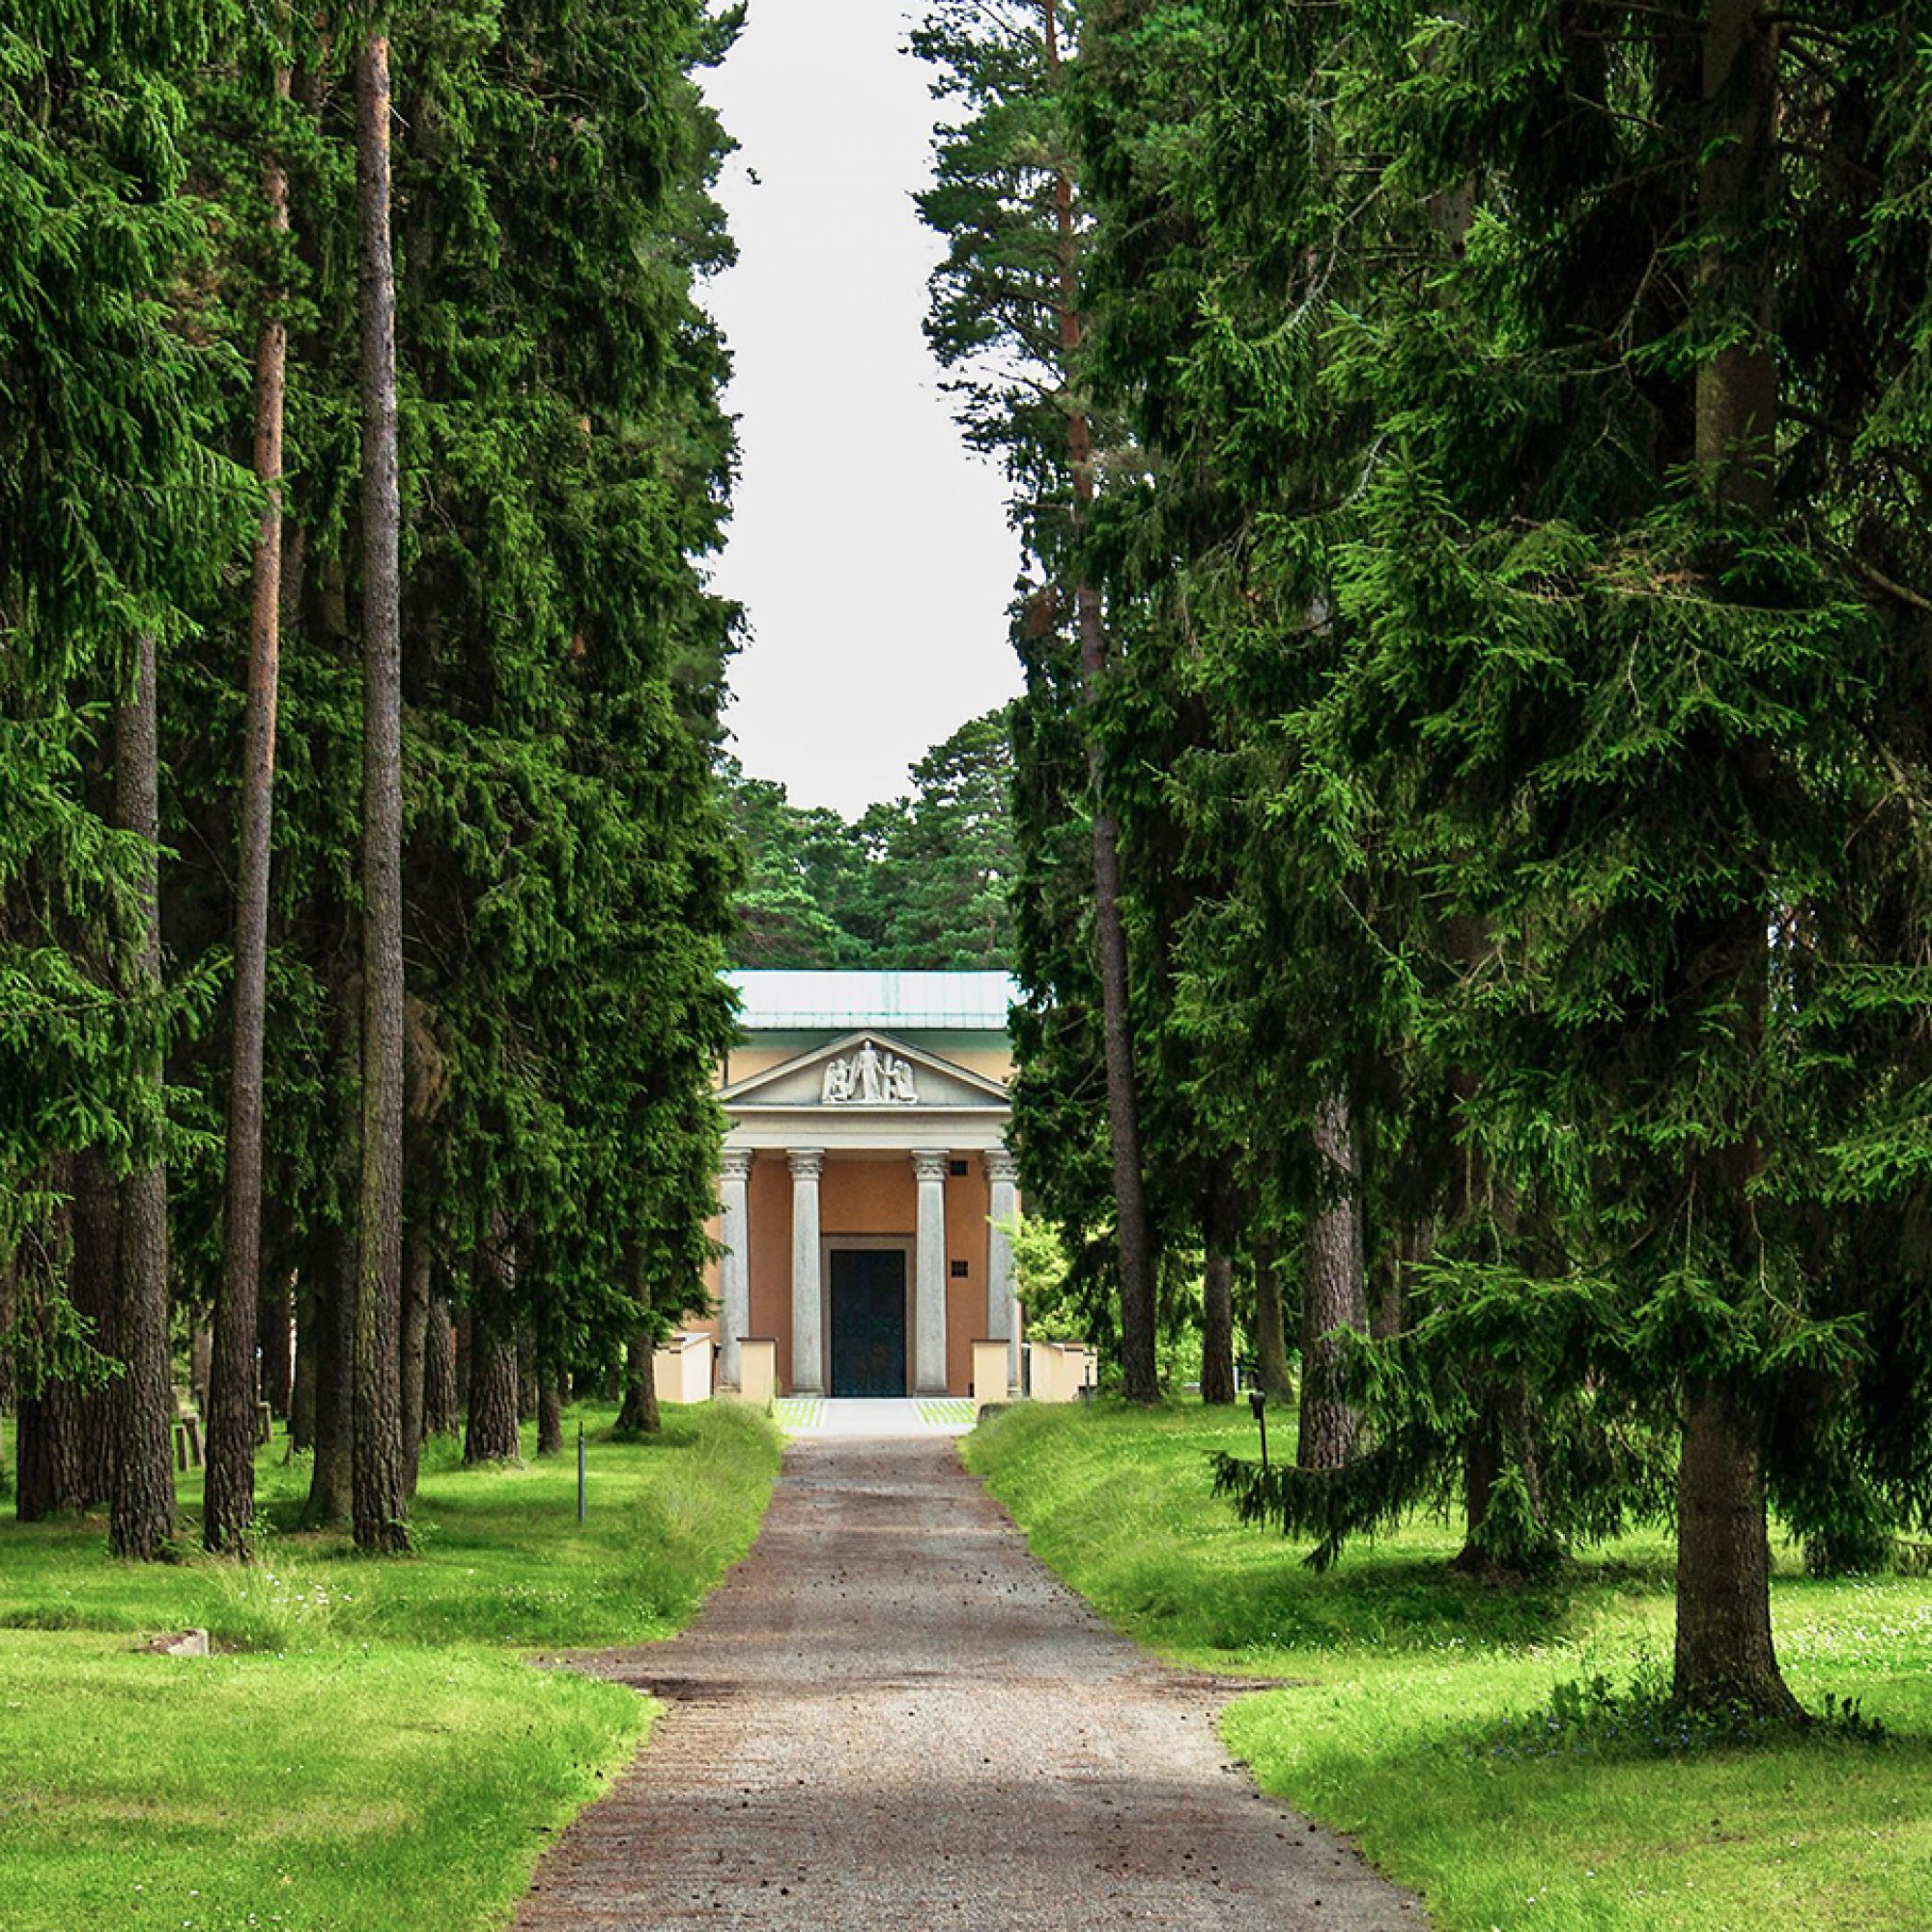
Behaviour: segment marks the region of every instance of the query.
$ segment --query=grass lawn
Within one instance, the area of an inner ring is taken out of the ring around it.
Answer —
[[[1351,1833],[1381,1870],[1420,1890],[1440,1932],[1841,1932],[1932,1928],[1932,1584],[1919,1577],[1816,1582],[1781,1550],[1773,1606],[1786,1674],[1807,1706],[1852,1696],[1889,1734],[1876,1745],[1835,1730],[1729,1747],[1528,1733],[1520,1719],[1549,1705],[1558,1682],[1628,1681],[1640,1655],[1668,1663],[1674,1548],[1662,1531],[1595,1551],[1549,1584],[1505,1590],[1446,1572],[1461,1538],[1447,1525],[1423,1520],[1317,1577],[1278,1536],[1243,1528],[1208,1493],[1208,1452],[1256,1453],[1249,1413],[1179,1407],[1143,1414],[1105,1405],[1016,1409],[989,1421],[964,1442],[965,1457],[1024,1527],[1037,1553],[1125,1632],[1166,1656],[1201,1668],[1297,1680],[1233,1704],[1223,1733],[1267,1791]],[[1271,1414],[1271,1449],[1293,1451],[1292,1421]]]
[[[461,1932],[502,1923],[548,1839],[629,1760],[648,1724],[651,1707],[623,1688],[529,1663],[555,1649],[654,1640],[679,1629],[753,1535],[778,1466],[779,1439],[765,1418],[732,1404],[667,1409],[665,1436],[644,1444],[610,1440],[611,1409],[571,1411],[564,1459],[465,1473],[453,1443],[431,1445],[412,1516],[419,1553],[400,1562],[358,1559],[343,1535],[295,1531],[308,1468],[264,1450],[257,1481],[270,1528],[257,1562],[129,1565],[105,1556],[103,1520],[0,1528],[0,1927],[6,1932],[68,1932],[125,1924],[198,1932]],[[208,1627],[219,1654],[204,1661],[141,1654],[141,1636],[196,1626]],[[575,1521],[575,1423],[588,1430],[588,1521]],[[199,1472],[181,1484],[185,1511],[199,1511]]]

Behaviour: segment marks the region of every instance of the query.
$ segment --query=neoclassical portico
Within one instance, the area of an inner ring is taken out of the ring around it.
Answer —
[[[1007,1149],[1003,975],[742,975],[743,980],[835,981],[834,991],[886,981],[876,1005],[905,1004],[904,981],[997,981],[991,989],[940,987],[953,1009],[979,990],[980,1011],[911,1014],[926,1024],[860,1027],[780,1053],[810,1028],[748,1028],[748,1070],[720,1090],[729,1125],[720,1177],[719,1375],[724,1386],[738,1385],[742,1338],[766,1335],[778,1344],[780,1385],[797,1395],[966,1394],[975,1340],[1007,1341],[1009,1389],[1018,1385],[1018,1317],[1009,1227],[1019,1207],[1013,1158]]]

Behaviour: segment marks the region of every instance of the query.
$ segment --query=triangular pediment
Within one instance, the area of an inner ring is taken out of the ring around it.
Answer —
[[[953,1108],[1005,1109],[1009,1099],[1002,1084],[876,1029],[852,1033],[724,1088],[719,1097],[730,1110],[780,1108],[822,1111],[828,1115],[887,1114]]]

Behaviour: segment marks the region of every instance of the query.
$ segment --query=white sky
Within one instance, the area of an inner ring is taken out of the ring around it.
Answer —
[[[735,356],[727,406],[738,416],[743,464],[727,549],[714,574],[715,588],[748,606],[751,638],[730,668],[732,747],[750,774],[784,781],[795,805],[830,805],[848,816],[907,789],[906,767],[963,723],[1019,690],[1005,614],[1020,557],[1006,525],[999,470],[964,450],[921,331],[926,275],[940,251],[909,199],[929,176],[930,101],[924,66],[902,51],[912,12],[901,0],[752,0],[748,24],[727,63],[704,82],[740,152],[727,160],[718,191],[739,247],[740,264],[706,292]]]

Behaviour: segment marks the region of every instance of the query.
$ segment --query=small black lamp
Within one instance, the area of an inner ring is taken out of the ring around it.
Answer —
[[[1257,1389],[1249,1392],[1249,1406],[1260,1430],[1262,1468],[1265,1471],[1268,1465],[1265,1416],[1265,1395],[1264,1391]]]

